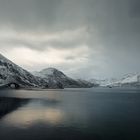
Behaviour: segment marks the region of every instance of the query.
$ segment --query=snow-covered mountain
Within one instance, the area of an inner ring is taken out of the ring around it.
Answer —
[[[82,87],[86,87],[85,88],[94,86],[95,85],[91,83],[84,80],[76,80],[71,78],[67,76],[62,72],[54,68],[46,68],[48,69],[43,69],[43,70],[39,72],[35,72],[33,73],[34,75],[42,78],[46,80],[51,85],[53,85],[53,83],[58,83],[64,87],[67,88],[71,88],[74,87],[72,88],[80,87],[78,88]]]
[[[44,78],[44,77],[38,75],[36,76],[27,71],[15,64],[11,61],[6,58],[2,55],[0,53],[0,87],[4,87],[10,84],[11,87],[11,83],[18,84],[18,86],[25,88],[35,88],[33,87],[40,88],[63,88],[63,86],[59,80],[56,81],[54,77],[58,75],[58,73],[55,74],[55,71],[54,74],[53,80],[49,75],[48,78]],[[45,71],[43,71],[40,74],[45,76]],[[47,70],[48,74],[52,74],[48,72]],[[62,78],[64,77],[59,77]],[[51,72],[51,69],[50,71]],[[59,74],[60,76],[60,73]]]
[[[9,84],[14,83],[18,84],[18,86],[26,88],[30,87],[47,88],[55,88],[72,87],[90,87],[94,84],[92,84],[86,81],[83,81],[75,80],[67,76],[59,70],[52,68],[45,69],[39,72],[35,72],[34,75],[15,64],[11,61],[6,58],[2,55],[0,53],[0,87],[5,87],[5,85],[8,85],[9,87]]]
[[[23,69],[6,58],[2,55],[0,53],[0,85],[5,85],[11,83],[18,83],[20,86],[25,87],[37,87],[39,86],[41,81],[36,77],[29,72]]]
[[[125,86],[137,86],[135,87],[140,86],[140,74],[136,73],[138,74],[128,74],[126,75],[122,78],[110,84],[110,86],[122,86],[120,87]]]
[[[117,79],[113,78],[115,79],[111,78],[113,79],[106,79],[102,80],[92,79],[88,80],[92,83],[95,83],[99,85],[99,86],[103,86],[116,87],[114,86],[119,87],[128,86],[129,87],[136,86],[140,86],[140,74],[136,73],[137,74],[128,74],[123,76],[123,78]]]
[[[64,88],[62,87],[71,88],[84,88],[91,87],[99,85],[100,86],[112,86],[110,87],[117,86],[140,86],[140,75],[139,73],[133,74],[129,74],[122,77],[124,78],[116,79],[110,79],[100,80],[92,79],[88,81],[79,79],[78,80],[74,79],[71,78],[67,76],[62,72],[54,68],[50,68],[44,69],[43,70],[39,72],[35,72],[32,74],[15,64],[11,61],[6,58],[2,55],[0,53],[0,87],[4,85],[6,85],[10,83],[16,83],[22,87],[30,87],[49,88]]]

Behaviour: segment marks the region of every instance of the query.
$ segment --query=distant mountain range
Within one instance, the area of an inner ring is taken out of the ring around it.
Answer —
[[[89,82],[96,84],[100,85],[98,86],[102,86],[117,87],[140,87],[140,74],[138,73],[134,74],[128,74],[123,76],[122,78],[118,79],[108,79],[102,80],[90,79]]]
[[[120,87],[140,87],[140,75],[139,73],[135,74],[129,74],[122,77],[124,78],[116,79],[106,79],[102,80],[92,79],[89,80],[75,79],[69,77],[62,72],[54,68],[47,68],[42,70],[38,72],[34,72],[32,73],[22,68],[0,54],[0,88],[7,88],[12,87],[17,88],[21,87],[22,88],[88,88],[96,86],[100,86],[115,87],[115,86]]]
[[[15,64],[11,61],[6,58],[2,55],[0,53],[0,87],[4,87],[4,88],[8,87],[12,87],[16,85],[18,86],[16,87],[29,88],[86,88],[93,87],[94,85],[93,83],[83,80],[76,80],[71,78],[67,76],[62,72],[54,68],[48,68],[38,72],[31,73]]]

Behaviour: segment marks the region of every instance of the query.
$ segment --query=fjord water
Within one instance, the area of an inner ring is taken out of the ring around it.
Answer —
[[[3,140],[84,140],[82,139],[89,140],[140,140],[140,89],[134,88],[94,88],[89,89],[75,89],[53,90],[31,91],[33,90],[10,90],[0,91],[0,139]]]

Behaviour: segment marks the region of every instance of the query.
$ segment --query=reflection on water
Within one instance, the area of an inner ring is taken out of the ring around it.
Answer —
[[[62,110],[49,107],[45,107],[40,104],[37,103],[34,108],[33,106],[32,108],[33,103],[34,105],[34,100],[32,105],[32,101],[27,105],[29,106],[25,106],[21,108],[16,111],[15,111],[8,115],[3,119],[3,122],[8,125],[12,125],[18,127],[22,127],[20,128],[25,127],[23,128],[31,127],[33,125],[37,123],[50,124],[55,125],[59,123],[63,118],[64,112],[63,114]],[[38,108],[37,106],[38,104]]]
[[[12,111],[17,109],[19,107],[25,104],[29,101],[28,99],[24,99],[12,98],[1,97],[0,100],[0,118],[7,114],[8,113],[12,112]]]
[[[82,140],[82,139],[91,140],[140,140],[140,113],[139,109],[140,105],[140,89],[100,89],[96,89],[72,89],[60,90],[38,91],[25,91],[21,90],[17,91],[1,91],[0,96],[0,138],[3,140],[21,140],[73,140],[77,139]]]
[[[11,125],[15,127],[23,128],[27,127],[26,128],[31,126],[37,123],[39,123],[55,125],[61,121],[63,119],[64,113],[63,111],[57,108],[56,107],[59,102],[58,96],[56,96],[53,94],[48,94],[46,99],[36,99],[19,98],[1,97],[0,100],[0,117],[3,117],[4,115],[6,116],[2,119],[2,123],[8,126]]]

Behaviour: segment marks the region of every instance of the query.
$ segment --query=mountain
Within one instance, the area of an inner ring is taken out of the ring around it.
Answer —
[[[136,73],[137,74],[128,74],[123,76],[123,78],[117,79],[112,79],[114,78],[110,79],[108,79],[100,80],[92,79],[88,80],[92,83],[95,83],[99,85],[100,86],[116,87],[139,87],[140,85],[140,74]]]
[[[20,85],[22,87],[36,87],[40,86],[41,82],[41,80],[40,80],[29,72],[23,69],[6,58],[2,55],[0,53],[0,85],[6,85],[10,83],[16,83]]]
[[[27,71],[15,64],[11,61],[6,58],[2,55],[0,53],[0,87],[4,87],[5,88],[9,87],[16,88],[22,87],[23,88],[63,88],[62,84],[58,81],[52,80],[49,78],[45,78],[41,76],[36,76]]]
[[[127,87],[125,86],[129,87],[133,87],[131,86],[138,87],[140,86],[140,74],[136,73],[138,74],[128,74],[126,75],[122,78],[118,80],[113,83],[110,84],[110,86],[118,86],[125,87],[123,86]]]
[[[83,80],[76,80],[71,78],[67,76],[62,72],[54,68],[48,68],[46,69],[41,70],[43,71],[38,72],[34,72],[33,74],[38,77],[42,78],[47,81],[48,81],[49,84],[52,85],[55,83],[60,83],[58,84],[66,88],[83,88],[81,87],[85,88],[94,86],[95,85],[87,81]]]
[[[33,74],[22,68],[17,65],[11,61],[0,54],[0,85],[1,89],[2,87],[20,88],[18,87],[25,88],[55,88],[74,87],[91,87],[94,85],[89,82],[80,80],[75,80],[67,76],[62,72],[54,68],[51,68],[45,69],[39,72],[36,72]]]

